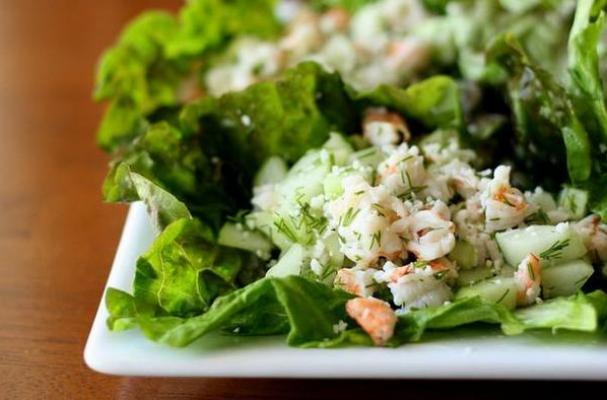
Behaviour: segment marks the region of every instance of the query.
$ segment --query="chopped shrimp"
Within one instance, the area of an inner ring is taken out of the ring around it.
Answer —
[[[376,282],[387,283],[393,297],[393,300],[396,305],[403,306],[405,310],[418,309],[434,306],[438,306],[449,300],[453,294],[443,278],[451,270],[451,264],[441,261],[431,263],[434,264],[412,263],[403,267],[397,267],[391,263],[386,263],[382,271],[377,271],[374,275]]]
[[[367,297],[372,295],[374,290],[373,279],[374,270],[369,270],[350,268],[342,268],[337,273],[335,280],[335,285],[352,294],[363,297]]]
[[[444,169],[451,171],[450,176],[450,181],[459,195],[460,194],[464,199],[472,198],[478,191],[479,179],[476,174],[474,169],[467,164],[458,160],[455,160],[445,166]]]
[[[337,230],[340,240],[340,250],[350,259],[360,266],[366,267],[374,265],[381,256],[391,260],[403,258],[406,254],[403,241],[401,237],[407,226],[400,221],[408,215],[404,204],[395,197],[391,195],[384,186],[371,187],[360,175],[353,175],[345,178],[343,184],[345,190],[342,195],[328,204],[326,210],[331,227]]]
[[[300,57],[311,53],[323,43],[323,36],[319,26],[319,18],[318,14],[311,12],[301,12],[289,26],[287,35],[280,42],[280,48],[289,52],[295,57]]]
[[[371,338],[376,345],[381,346],[385,345],[393,335],[397,319],[396,315],[388,303],[378,299],[372,298],[365,298],[359,297],[349,300],[346,304],[346,312],[360,325],[364,331],[368,333]]]
[[[540,292],[541,276],[540,258],[530,253],[519,265],[514,275],[516,281],[519,288],[517,295],[517,303],[520,305],[526,305],[533,304],[539,296]]]
[[[495,170],[494,177],[488,184],[483,194],[483,205],[485,209],[485,215],[486,221],[485,226],[487,231],[491,232],[503,230],[516,226],[523,222],[528,213],[529,207],[525,200],[523,193],[519,190],[510,186],[509,179],[510,171],[510,167],[502,166],[498,166]]]
[[[607,261],[607,224],[601,224],[601,218],[597,215],[590,215],[576,223],[574,226],[574,230],[580,235],[586,247],[595,261]]]
[[[423,41],[416,38],[406,38],[401,40],[396,41],[389,43],[386,60],[388,67],[398,70],[415,71],[424,66],[428,63],[430,56],[430,46]]]
[[[415,268],[412,263],[408,265],[404,266],[398,266],[391,261],[387,261],[384,265],[382,269],[374,273],[374,277],[377,282],[386,283],[393,283],[397,282],[400,278],[410,273],[413,273]]]
[[[384,108],[371,108],[366,110],[363,122],[363,131],[364,137],[368,139],[374,146],[382,146],[392,144],[396,144],[404,140],[406,141],[410,139],[410,132],[405,121],[400,115],[388,111]]]
[[[455,227],[454,223],[449,220],[449,210],[445,204],[440,201],[436,201],[432,209],[420,211],[409,217],[409,231],[411,239],[407,244],[407,249],[417,256],[420,259],[428,261],[442,257],[451,252],[455,244],[455,237],[454,235]]]
[[[350,22],[350,14],[344,9],[339,7],[335,7],[330,9],[321,16],[320,25],[321,30],[325,34],[330,34],[336,32],[342,32],[347,30],[349,26]]]
[[[447,258],[444,257],[428,262],[430,268],[435,274],[437,276],[441,276],[448,281],[452,281],[457,278],[458,274],[455,264]]]
[[[405,142],[399,146],[382,162],[377,166],[377,181],[388,189],[393,194],[397,196],[407,193],[413,197],[425,189],[426,172],[424,168],[424,159],[419,153],[418,147],[414,146],[409,147]]]

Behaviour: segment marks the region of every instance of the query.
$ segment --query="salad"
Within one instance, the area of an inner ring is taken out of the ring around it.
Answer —
[[[427,331],[437,330],[459,335],[457,328],[468,324],[510,335],[536,330],[579,332],[580,340],[607,333],[607,121],[605,94],[607,31],[605,25],[607,2],[596,0],[561,1],[383,0],[251,1],[189,0],[178,15],[147,11],[128,25],[114,46],[102,55],[97,74],[95,98],[109,102],[98,132],[98,144],[113,156],[103,189],[106,202],[144,202],[158,233],[153,245],[138,260],[131,292],[109,288],[105,295],[109,329],[116,331],[137,328],[153,341],[183,347],[211,332],[232,335],[286,335],[289,346],[332,347],[351,345],[397,346],[422,339]]]

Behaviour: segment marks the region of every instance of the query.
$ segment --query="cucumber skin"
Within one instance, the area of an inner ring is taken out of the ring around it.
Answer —
[[[583,256],[587,251],[580,237],[569,227],[561,232],[556,230],[556,226],[548,225],[532,225],[528,227],[511,230],[496,234],[496,240],[505,259],[509,265],[517,266],[529,254],[533,254],[539,256],[557,242],[569,240],[568,245],[560,251],[560,255],[558,259],[547,260],[541,259],[542,267],[556,262],[560,263],[566,261],[577,259]]]
[[[218,244],[228,247],[236,248],[256,253],[260,252],[264,255],[269,255],[273,247],[271,242],[260,232],[249,230],[245,228],[239,228],[235,223],[226,223],[221,229],[218,236]]]
[[[567,296],[577,293],[594,272],[592,265],[583,260],[574,260],[545,268],[542,272],[542,293],[544,298],[552,298],[562,296]]]
[[[456,262],[458,267],[462,269],[472,269],[478,265],[478,257],[477,252],[475,247],[467,241],[459,239],[456,242],[455,246],[452,251],[448,254],[448,258]]]
[[[464,270],[460,270],[457,277],[456,283],[458,287],[466,287],[477,283],[494,276],[492,269],[488,267],[478,267],[472,269]]]
[[[587,206],[588,200],[588,193],[587,191],[570,187],[565,187],[559,195],[559,205],[564,208],[570,211],[574,219],[580,219],[584,217],[586,213]]]
[[[515,308],[516,305],[518,286],[514,278],[494,277],[460,289],[455,293],[455,300],[459,299],[480,296],[482,299],[492,303],[497,303],[502,305],[511,310]]]

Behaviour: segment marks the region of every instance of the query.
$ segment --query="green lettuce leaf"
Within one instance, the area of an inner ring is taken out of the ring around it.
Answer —
[[[587,295],[581,293],[573,296],[557,298],[548,301],[511,312],[499,304],[487,303],[477,297],[462,299],[449,304],[438,307],[414,311],[400,316],[393,344],[399,344],[409,341],[419,341],[427,330],[446,330],[474,323],[499,324],[503,332],[508,335],[517,335],[529,330],[546,329],[554,331],[565,330],[584,332],[595,332],[599,323],[607,318],[607,295],[600,290]]]
[[[142,127],[151,114],[165,106],[174,106],[183,102],[189,85],[196,85],[196,77],[205,61],[205,57],[219,51],[233,38],[241,34],[252,34],[262,37],[275,36],[281,29],[273,14],[274,0],[261,0],[254,3],[244,0],[223,1],[219,0],[194,0],[188,2],[182,9],[178,18],[164,12],[154,11],[144,13],[131,22],[124,30],[115,45],[104,53],[98,65],[94,95],[95,100],[109,100],[110,104],[98,131],[98,144],[106,150],[114,151],[142,133]]]
[[[167,44],[166,49],[166,54],[169,59],[200,56],[210,49],[214,49],[235,37],[248,34],[263,38],[272,37],[279,33],[281,28],[274,15],[275,0],[258,0],[253,3],[249,0],[233,0],[229,1],[215,0],[192,0],[181,10],[179,17],[179,29]]]
[[[202,219],[216,229],[220,227],[226,215],[236,212],[243,205],[238,205],[223,189],[223,172],[203,153],[200,135],[189,135],[167,122],[163,121],[151,125],[141,137],[136,140],[113,161],[109,172],[103,184],[103,197],[108,202],[130,202],[150,197],[141,195],[131,179],[131,173],[137,173],[159,189],[154,189],[156,193],[166,199],[170,194],[176,201],[186,204],[191,214]],[[160,220],[166,216],[159,215],[159,225],[165,225],[173,219]],[[180,216],[186,216],[181,207]],[[160,189],[166,193],[161,195]],[[167,210],[159,210],[166,214]]]
[[[139,198],[146,204],[148,213],[157,229],[161,231],[168,225],[177,220],[183,218],[188,219],[192,217],[186,205],[170,193],[143,176],[134,172],[129,173],[130,178]]]
[[[570,297],[561,297],[553,299],[540,304],[516,310],[514,313],[517,322],[509,322],[502,325],[504,332],[508,334],[518,334],[525,330],[540,329],[549,329],[554,332],[560,329],[567,330],[587,332],[591,332],[596,331],[599,318],[596,308],[586,295],[581,293]]]
[[[332,130],[347,133],[352,132],[356,118],[343,83],[338,74],[327,72],[316,63],[304,62],[287,71],[282,78],[272,81],[257,83],[240,92],[229,93],[217,98],[208,97],[186,107],[182,113],[183,126],[192,131],[200,131],[204,141],[206,151],[228,163],[232,163],[249,173],[246,183],[250,184],[251,175],[268,156],[279,155],[292,163],[302,156],[308,149],[320,146],[325,141]]]
[[[310,2],[313,8],[323,10],[336,7],[343,8],[347,10],[352,13],[369,4],[373,3],[376,0],[313,0]]]
[[[460,131],[463,127],[463,118],[458,85],[452,78],[439,75],[414,84],[404,89],[388,85],[381,85],[371,92],[357,94],[353,93],[354,99],[364,105],[384,106],[401,113],[405,116],[416,120],[429,128],[440,128],[445,129],[454,128]]]
[[[231,335],[267,335],[287,333],[287,343],[292,346],[325,348],[349,345],[371,345],[371,340],[345,312],[345,303],[353,296],[338,289],[332,289],[319,282],[296,276],[283,278],[264,278],[216,299],[212,306],[204,313],[188,318],[159,314],[154,315],[138,313],[134,298],[123,292],[109,294],[105,296],[121,300],[119,304],[107,305],[111,313],[107,323],[111,329],[117,330],[138,325],[146,335],[153,340],[173,346],[185,346],[211,332],[218,331]],[[598,325],[607,319],[607,295],[600,290],[587,295],[579,294],[566,298],[559,298],[512,312],[500,305],[487,303],[477,297],[464,299],[439,307],[413,311],[399,316],[394,336],[388,344],[394,346],[420,340],[428,330],[446,330],[474,323],[492,324],[498,326],[508,335],[521,334],[527,330],[548,329],[553,331],[566,330],[585,332],[595,331]],[[341,321],[347,323],[348,329],[341,332],[333,327]]]
[[[596,134],[597,138],[607,142],[607,111],[603,94],[603,84],[599,72],[598,45],[601,39],[605,24],[605,13],[601,10],[605,5],[605,1],[580,0],[577,5],[574,22],[570,32],[569,43],[569,72],[571,79],[570,89],[575,97],[576,109],[585,117],[583,120],[589,132]]]
[[[138,260],[134,283],[134,297],[146,304],[153,305],[174,316],[187,316],[199,314],[208,308],[217,296],[234,288],[237,276],[245,260],[241,253],[233,249],[224,248],[216,245],[212,231],[197,219],[179,219],[172,223],[158,236],[150,249]]]
[[[603,35],[605,24],[605,1],[580,0],[577,5],[575,17],[569,39],[569,69],[570,83],[569,88],[576,111],[591,137],[593,165],[592,177],[584,187],[590,192],[590,206],[592,210],[603,218],[607,219],[607,148],[607,111],[604,96],[604,88],[599,69],[599,61],[598,48]]]
[[[109,329],[113,331],[119,331],[131,329],[137,326],[137,319],[138,313],[134,297],[126,292],[113,288],[107,288],[105,295],[105,305],[110,315],[106,322]]]
[[[243,328],[243,334],[272,334],[288,332],[288,343],[293,346],[310,347],[318,347],[326,341],[343,342],[345,338],[342,333],[336,332],[333,326],[342,320],[348,320],[345,310],[345,302],[353,296],[339,290],[334,290],[321,283],[296,276],[282,278],[267,278],[256,281],[245,287],[218,298],[206,313],[188,318],[162,315],[156,316],[142,315],[134,317],[144,333],[153,340],[173,346],[185,346],[208,333],[222,330],[227,333],[240,334]],[[117,312],[108,318],[108,325],[116,330],[122,326],[115,323],[123,317],[133,318],[132,312],[136,309],[129,305],[128,295],[120,293],[124,305],[113,305],[111,309]],[[261,330],[250,331],[250,320],[260,318],[275,325],[257,325]],[[114,291],[106,296],[116,296]],[[348,334],[352,339],[357,335]]]
[[[566,158],[567,172],[571,180],[576,183],[584,182],[590,177],[592,162],[589,136],[575,113],[570,99],[565,90],[556,82],[551,74],[531,62],[515,37],[510,35],[504,35],[495,41],[490,51],[490,58],[501,65],[509,71],[508,92],[514,116],[516,131],[518,135],[517,155],[521,165],[537,174],[541,171],[551,171],[546,176],[556,177],[560,183],[564,177],[561,161]]]
[[[163,60],[164,47],[170,38],[175,35],[178,28],[177,20],[168,13],[152,11],[142,14],[128,25],[124,30],[115,46],[104,53],[99,64],[96,78],[95,99],[100,100],[129,98],[137,108],[145,112],[154,108],[159,104],[173,103],[174,97],[172,90],[179,75],[179,65],[174,65]],[[152,75],[148,74],[153,71]]]
[[[439,330],[450,329],[477,322],[493,324],[506,323],[516,324],[518,323],[509,310],[498,304],[490,304],[485,302],[479,297],[472,297],[463,299],[435,308],[431,308],[413,311],[400,316],[394,341],[397,344],[410,341],[419,341],[427,330]]]

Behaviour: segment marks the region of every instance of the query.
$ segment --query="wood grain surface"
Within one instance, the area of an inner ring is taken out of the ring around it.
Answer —
[[[90,100],[94,67],[99,53],[113,41],[123,24],[143,9],[151,7],[173,9],[179,6],[179,2],[132,0],[38,0],[0,1],[0,399],[48,399],[199,398],[272,399],[317,398],[340,399],[388,397],[393,398],[487,398],[519,398],[534,389],[574,396],[580,391],[605,390],[596,386],[585,384],[406,381],[370,381],[218,379],[151,379],[103,376],[87,369],[82,360],[83,347],[106,279],[126,212],[126,207],[102,204],[99,189],[106,170],[107,157],[95,147],[94,133],[103,108]]]

